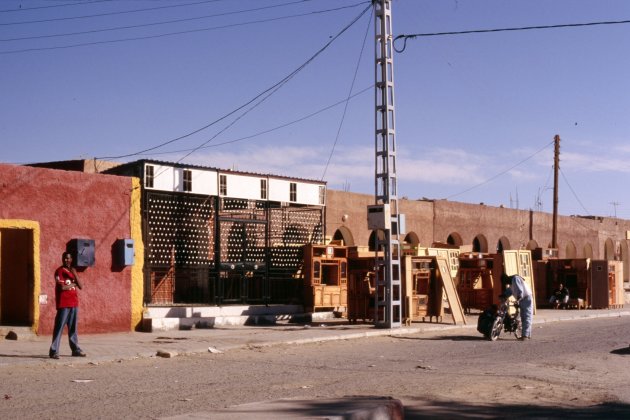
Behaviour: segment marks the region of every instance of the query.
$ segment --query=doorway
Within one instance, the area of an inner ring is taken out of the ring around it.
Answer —
[[[30,229],[12,228],[0,228],[0,325],[11,326],[32,326],[34,322],[34,297],[35,293],[34,262],[34,231]]]

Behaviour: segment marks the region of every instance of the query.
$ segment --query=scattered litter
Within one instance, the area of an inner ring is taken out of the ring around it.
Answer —
[[[376,367],[376,365],[372,364],[373,365],[368,365],[368,367],[373,368],[371,367]]]
[[[436,370],[432,367],[427,365],[428,366],[418,365],[417,364],[416,369],[431,370]]]
[[[300,387],[302,388],[300,389],[308,389],[312,387],[308,385],[304,385]]]
[[[193,400],[190,398],[184,398],[179,400],[179,401],[188,402]]]
[[[11,395],[7,394],[5,394],[4,397],[5,400],[11,399],[12,397]]]
[[[99,363],[92,361],[87,364],[92,365],[93,365],[97,366]]]
[[[309,325],[304,325],[304,328],[307,329],[311,328],[311,326]]]
[[[514,385],[513,387],[518,389],[521,390],[535,389],[535,387],[533,386]]]
[[[208,352],[215,354],[219,354],[224,352],[222,351],[221,351],[213,347],[208,347]]]
[[[17,334],[13,331],[9,331],[7,335],[6,334],[5,339],[10,340],[18,340],[18,338]]]
[[[79,383],[87,383],[95,381],[91,379],[74,379],[76,380],[72,380],[72,382]]]

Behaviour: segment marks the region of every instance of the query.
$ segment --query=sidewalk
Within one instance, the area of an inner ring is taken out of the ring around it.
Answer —
[[[12,365],[51,363],[92,363],[110,361],[129,360],[141,357],[173,357],[184,354],[215,352],[224,352],[239,348],[272,346],[282,344],[294,345],[335,340],[344,340],[369,337],[395,335],[405,335],[458,328],[470,330],[470,335],[476,335],[477,314],[467,316],[467,325],[452,325],[449,314],[445,316],[442,323],[414,322],[411,326],[392,329],[379,329],[370,324],[361,324],[351,325],[344,320],[339,320],[309,324],[281,324],[265,326],[236,326],[146,333],[142,332],[116,333],[92,335],[80,335],[81,348],[89,355],[84,358],[75,358],[70,356],[70,352],[65,334],[62,341],[60,361],[47,358],[51,336],[25,336],[17,330],[18,340],[10,340],[3,337],[0,341],[0,368]],[[534,325],[542,323],[607,317],[630,316],[630,308],[623,309],[583,310],[565,310],[539,309],[534,317]],[[6,331],[10,327],[2,327]]]

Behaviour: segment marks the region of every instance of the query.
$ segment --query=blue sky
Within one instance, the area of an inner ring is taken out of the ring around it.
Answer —
[[[43,0],[1,0],[0,5],[0,162],[22,163],[96,157],[123,162],[146,158],[325,180],[331,188],[374,194],[374,23],[370,10],[360,16],[369,3],[358,0],[111,0],[107,1]],[[553,137],[561,136],[560,213],[630,218],[630,141],[630,23],[584,27],[414,38],[394,58],[399,197],[443,199],[552,212]],[[629,0],[393,0],[393,27],[394,35],[630,20]],[[255,99],[298,69],[295,75],[260,103]],[[167,142],[171,143],[149,152],[127,156]],[[359,15],[359,19],[337,38],[338,34]]]

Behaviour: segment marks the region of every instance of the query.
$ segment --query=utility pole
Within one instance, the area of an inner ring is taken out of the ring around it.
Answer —
[[[553,204],[553,214],[552,237],[552,243],[551,247],[554,249],[557,249],[557,230],[558,208],[558,183],[559,165],[560,143],[560,139],[559,135],[555,135],[554,140],[554,181]]]
[[[394,96],[392,13],[392,0],[373,0],[375,11],[375,148],[375,206],[368,206],[368,227],[375,231],[375,271],[376,287],[374,323],[376,327],[391,328],[401,326],[402,308],[401,258],[402,254],[399,237],[403,230],[404,216],[398,214],[396,163],[395,117]]]

